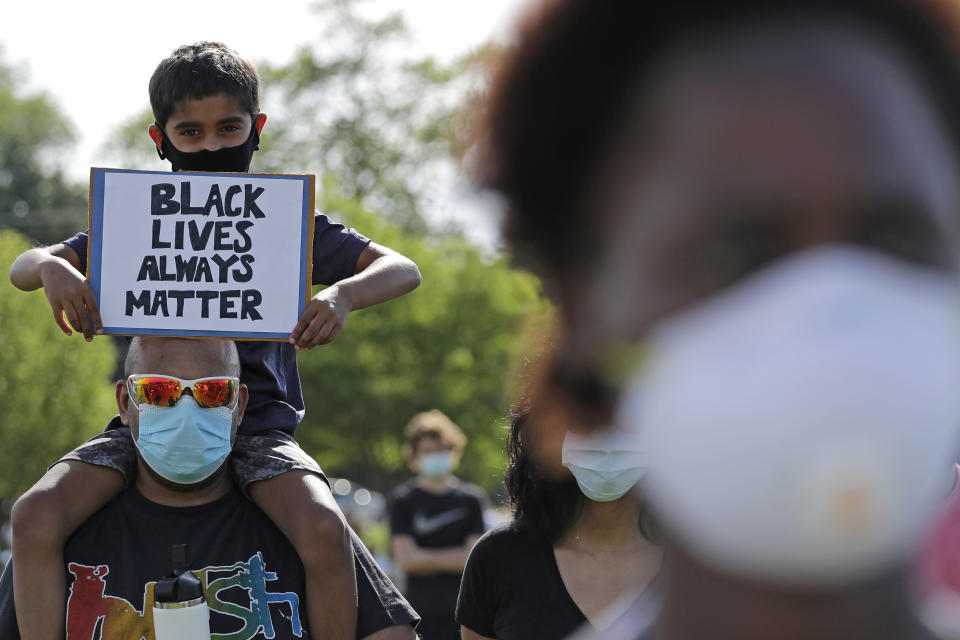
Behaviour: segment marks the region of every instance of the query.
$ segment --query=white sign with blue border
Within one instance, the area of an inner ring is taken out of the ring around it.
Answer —
[[[293,175],[138,171],[94,168],[91,172],[88,277],[99,306],[105,333],[116,335],[161,335],[266,340],[287,340],[310,297],[314,211],[314,175]]]

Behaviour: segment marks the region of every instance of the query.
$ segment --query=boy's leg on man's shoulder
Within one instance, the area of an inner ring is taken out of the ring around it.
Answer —
[[[355,640],[357,620],[357,584],[349,529],[319,466],[298,446],[290,435],[279,431],[271,431],[264,434],[237,437],[232,460],[234,473],[240,486],[289,539],[305,567],[307,607],[312,636],[334,640]]]
[[[97,436],[52,465],[41,479],[17,500],[12,511],[13,555],[17,570],[14,576],[14,594],[20,635],[24,640],[63,637],[65,626],[65,573],[63,557],[63,547],[67,539],[79,526],[123,489],[126,481],[125,474],[136,459],[129,433],[118,430]]]

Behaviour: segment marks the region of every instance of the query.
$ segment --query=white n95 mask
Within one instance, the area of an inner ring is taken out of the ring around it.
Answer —
[[[668,318],[651,331],[645,364],[625,391],[618,409],[618,424],[635,431],[640,447],[647,452],[649,467],[642,489],[661,525],[683,547],[707,566],[767,582],[811,586],[841,585],[865,579],[906,561],[949,483],[960,440],[960,308],[957,277],[861,249],[837,245],[813,249],[784,258],[738,284]]]

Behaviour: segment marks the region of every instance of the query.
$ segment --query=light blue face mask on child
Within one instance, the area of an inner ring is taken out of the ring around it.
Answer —
[[[221,467],[232,449],[231,438],[233,410],[227,407],[201,408],[191,396],[183,395],[173,407],[158,407],[144,402],[139,405],[139,434],[136,445],[143,459],[150,468],[162,477],[174,483],[188,485],[203,481]]]
[[[423,454],[417,459],[419,460],[418,467],[421,474],[428,477],[443,477],[450,474],[453,469],[452,451],[442,451]]]

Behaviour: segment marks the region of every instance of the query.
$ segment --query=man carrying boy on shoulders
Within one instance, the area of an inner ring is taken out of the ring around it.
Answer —
[[[410,260],[317,213],[315,218],[313,283],[331,285],[313,297],[287,342],[240,342],[241,381],[248,387],[250,398],[233,452],[232,468],[238,487],[257,504],[291,541],[305,567],[307,608],[315,636],[333,640],[352,640],[356,634],[357,593],[350,534],[318,464],[296,444],[292,434],[305,412],[295,353],[333,340],[343,328],[349,313],[405,294],[420,284],[419,270]],[[13,553],[18,569],[14,582],[21,636],[26,640],[50,640],[63,638],[62,595],[65,588],[62,548],[72,531],[132,482],[136,445],[128,430],[114,419],[105,432],[64,457],[16,503],[13,514]],[[259,111],[259,82],[254,66],[221,43],[202,42],[178,48],[158,65],[150,81],[150,100],[156,121],[148,131],[161,157],[170,160],[173,170],[247,172],[267,116]],[[11,282],[23,291],[43,287],[58,323],[69,336],[71,326],[89,341],[102,329],[96,302],[85,278],[88,235],[85,231],[61,243],[24,252],[11,267]]]
[[[132,340],[125,364],[125,378],[117,383],[118,414],[138,440],[137,473],[134,483],[80,526],[64,547],[65,569],[72,583],[66,595],[60,593],[60,608],[66,603],[68,640],[153,638],[154,632],[153,606],[156,581],[170,573],[172,545],[185,544],[187,567],[201,579],[210,613],[209,631],[242,640],[268,636],[278,640],[311,637],[312,624],[304,609],[305,578],[302,564],[284,535],[236,489],[226,462],[248,399],[248,389],[237,380],[240,368],[236,347],[230,340],[193,340],[148,336]],[[413,640],[416,615],[404,601],[391,601],[379,583],[384,577],[361,542],[353,535],[359,594],[358,637],[371,640]],[[0,639],[15,640],[19,635],[14,608],[11,572],[17,569],[11,561],[0,581]],[[184,446],[193,430],[202,426],[217,437],[221,445],[210,459],[202,448]],[[192,473],[197,481],[186,484],[169,482],[164,462],[176,454],[181,473]],[[162,442],[154,432],[157,415],[176,414],[178,427]],[[149,444],[136,436],[147,433]]]

